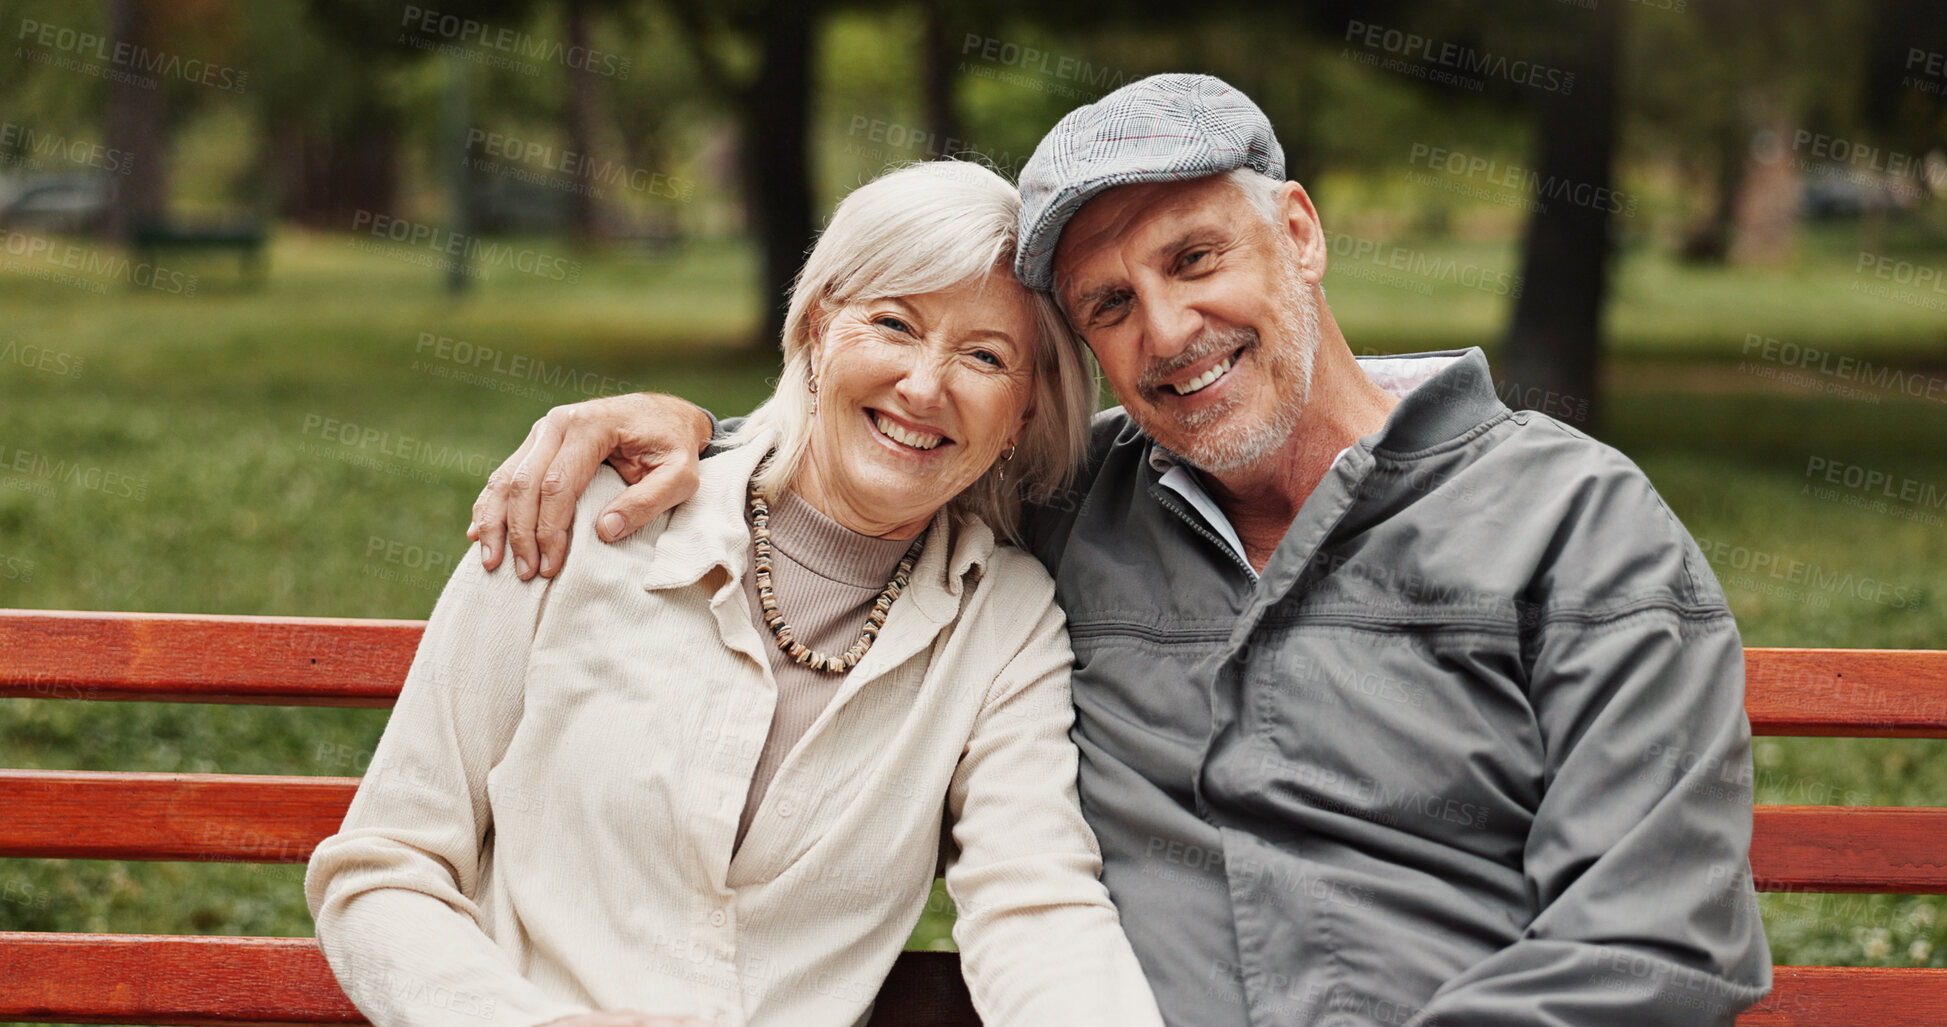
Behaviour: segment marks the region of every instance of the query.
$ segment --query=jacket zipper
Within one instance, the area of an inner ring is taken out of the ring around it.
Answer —
[[[1149,491],[1158,502],[1177,516],[1196,532],[1230,557],[1231,561],[1245,572],[1254,586],[1259,575],[1227,542],[1210,530],[1195,516],[1164,493],[1169,491],[1167,486],[1151,484]]]

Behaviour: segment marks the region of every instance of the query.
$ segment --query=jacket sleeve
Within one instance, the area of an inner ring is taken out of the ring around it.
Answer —
[[[1744,708],[1744,653],[1734,621],[1697,548],[1633,467],[1587,501],[1559,538],[1557,561],[1541,575],[1536,605],[1521,608],[1528,627],[1529,692],[1547,755],[1544,793],[1525,844],[1524,871],[1537,914],[1519,940],[1446,983],[1413,1021],[1412,1027],[1667,1027],[1732,1024],[1737,1011],[1760,999],[1771,986],[1770,957],[1748,868],[1753,784],[1749,727]]]
[[[1095,837],[1081,815],[1076,784],[1078,755],[1067,734],[1074,716],[1068,687],[1072,656],[1061,611],[1048,599],[1030,634],[990,689],[950,784],[947,805],[958,855],[947,864],[946,886],[959,911],[954,933],[975,1007],[988,1027],[1055,1024],[1145,1027],[1162,1024],[1154,998],[1100,878],[1101,860]]]
[[[318,940],[343,990],[376,1027],[482,1024],[528,1027],[589,1009],[552,999],[522,976],[510,956],[483,931],[475,901],[485,863],[483,845],[491,826],[487,774],[504,752],[521,716],[526,666],[548,583],[484,571],[477,559],[463,558],[436,605],[398,701],[339,832],[321,842],[311,858],[304,885]]]

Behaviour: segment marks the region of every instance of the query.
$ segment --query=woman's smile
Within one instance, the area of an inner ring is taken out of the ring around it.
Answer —
[[[946,448],[956,443],[942,431],[899,418],[882,410],[868,408],[864,411],[876,437],[903,456],[918,458],[928,454],[944,455]]]

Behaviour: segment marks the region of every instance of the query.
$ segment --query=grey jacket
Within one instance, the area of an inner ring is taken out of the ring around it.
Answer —
[[[1770,988],[1770,959],[1748,871],[1752,778],[1740,637],[1718,586],[1695,544],[1627,457],[1539,413],[1510,411],[1497,398],[1481,352],[1422,355],[1446,366],[1405,396],[1382,430],[1347,450],[1308,500],[1259,579],[1183,496],[1158,482],[1169,461],[1119,410],[1102,415],[1080,486],[1030,515],[1026,537],[1055,576],[1078,660],[1072,681],[1084,811],[1104,850],[1104,879],[1171,1025],[1353,1025],[1581,1027],[1725,1024]]]
[[[1117,409],[1099,416],[1087,466],[1075,489],[1029,511],[1024,534],[1056,579],[1077,660],[1072,680],[1083,810],[1103,849],[1103,877],[1168,1023],[1174,1026],[1641,1027],[1724,1024],[1770,988],[1770,959],[1748,870],[1752,783],[1741,642],[1720,590],[1696,546],[1628,458],[1539,413],[1510,411],[1497,398],[1481,351],[1417,355],[1445,366],[1404,397],[1382,430],[1346,451],[1309,499],[1259,579],[1186,498],[1159,481],[1172,462]]]

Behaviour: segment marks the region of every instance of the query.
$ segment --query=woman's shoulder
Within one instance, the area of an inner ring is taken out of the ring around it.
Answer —
[[[997,604],[1023,615],[1037,613],[1043,608],[1054,605],[1055,587],[1053,579],[1041,561],[1030,553],[1011,543],[996,540],[982,562],[975,588],[975,595],[990,605]]]

